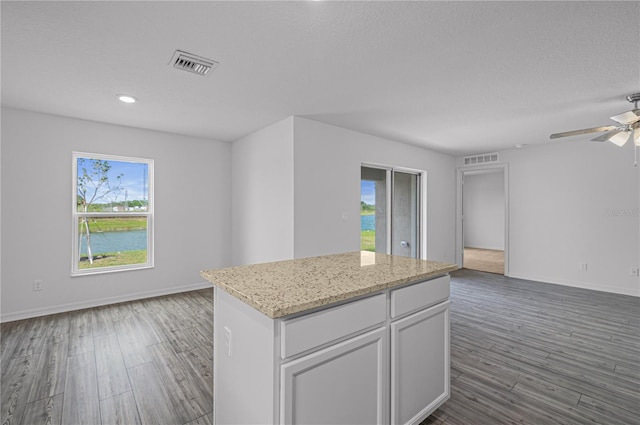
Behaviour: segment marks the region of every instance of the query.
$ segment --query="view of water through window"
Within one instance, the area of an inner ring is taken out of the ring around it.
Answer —
[[[361,180],[361,250],[366,251],[375,251],[375,182],[368,180]]]
[[[79,272],[83,269],[93,269],[144,264],[150,264],[149,248],[151,207],[150,200],[150,174],[151,160],[116,157],[104,155],[75,155],[76,195],[74,202],[76,211],[74,212],[78,225],[74,237],[76,246],[74,255],[75,271]]]

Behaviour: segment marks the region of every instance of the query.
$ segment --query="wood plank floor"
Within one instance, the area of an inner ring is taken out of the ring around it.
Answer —
[[[451,365],[452,397],[423,424],[587,424],[640,424],[640,298],[508,278],[498,275],[461,269],[453,274],[451,288]]]
[[[3,425],[72,424],[90,425],[185,424],[211,424],[212,420],[213,290],[198,291],[1,324],[0,420]]]
[[[452,398],[422,424],[456,425],[465,424],[640,424],[640,298],[630,297],[513,279],[493,274],[464,270],[453,273],[451,289],[451,314]],[[212,290],[193,292],[1,324],[0,418],[3,424],[105,424],[212,424]]]
[[[464,259],[463,267],[470,270],[480,271],[504,275],[504,250],[493,250],[469,247],[465,247],[463,253],[463,261]]]

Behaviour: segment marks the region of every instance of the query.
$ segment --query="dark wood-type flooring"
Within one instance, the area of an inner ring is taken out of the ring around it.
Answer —
[[[451,289],[451,361],[452,397],[422,424],[594,424],[640,424],[640,298],[630,297],[507,278],[493,274],[464,270],[453,273]],[[212,424],[212,290],[198,291],[1,324],[1,424],[156,424]]]
[[[212,371],[213,319],[212,289],[208,289],[14,322],[3,323],[1,337],[1,424],[66,424],[97,425],[176,424],[203,425],[212,423],[213,375]]]
[[[509,278],[489,273],[462,270],[453,273],[451,288],[451,398],[422,424],[475,424],[529,424],[536,425],[559,424],[640,424],[640,298]]]

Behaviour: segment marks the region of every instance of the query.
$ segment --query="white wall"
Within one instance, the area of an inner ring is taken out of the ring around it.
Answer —
[[[293,258],[293,224],[294,220],[293,199],[293,116],[234,142],[232,148],[232,257],[234,265],[248,264],[289,259]]]
[[[360,168],[363,163],[380,164],[426,171],[427,179],[427,259],[454,262],[455,206],[455,160],[451,156],[302,118],[294,117],[294,194],[295,216],[294,246],[296,258],[360,250]]]
[[[1,291],[1,316],[3,321],[19,318],[207,286],[198,271],[208,268],[228,266],[230,262],[230,176],[231,148],[229,144],[208,140],[2,108],[2,180]],[[151,269],[75,277],[70,277],[71,253],[72,151],[90,152],[149,158],[155,160],[155,268]],[[43,279],[44,290],[37,292],[32,291],[33,279]]]
[[[640,167],[633,167],[633,145],[620,148],[610,143],[597,143],[585,141],[569,141],[500,152],[500,160],[509,164],[509,276],[631,295],[640,296],[640,278],[630,276],[630,268],[640,266],[640,217],[638,213],[640,205]],[[580,263],[587,263],[587,271],[581,271],[579,267]]]
[[[504,177],[502,171],[489,173],[469,174],[464,174],[464,193],[463,197],[464,203],[464,246],[476,248],[499,250],[504,250],[504,211],[505,207],[504,184]]]

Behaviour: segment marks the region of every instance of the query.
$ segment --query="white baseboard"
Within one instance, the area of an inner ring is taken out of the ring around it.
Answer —
[[[103,298],[53,306],[43,308],[19,311],[0,315],[0,323],[8,322],[42,316],[72,311],[118,303],[138,300],[148,298],[185,292],[202,289],[212,288],[211,283],[205,282],[201,282],[195,284],[185,285],[157,290],[141,292],[114,297]]]
[[[575,281],[530,275],[514,273],[509,273],[509,277],[520,279],[566,286],[585,289],[631,296],[640,297],[640,289],[635,291],[631,289],[612,286],[601,285]]]

